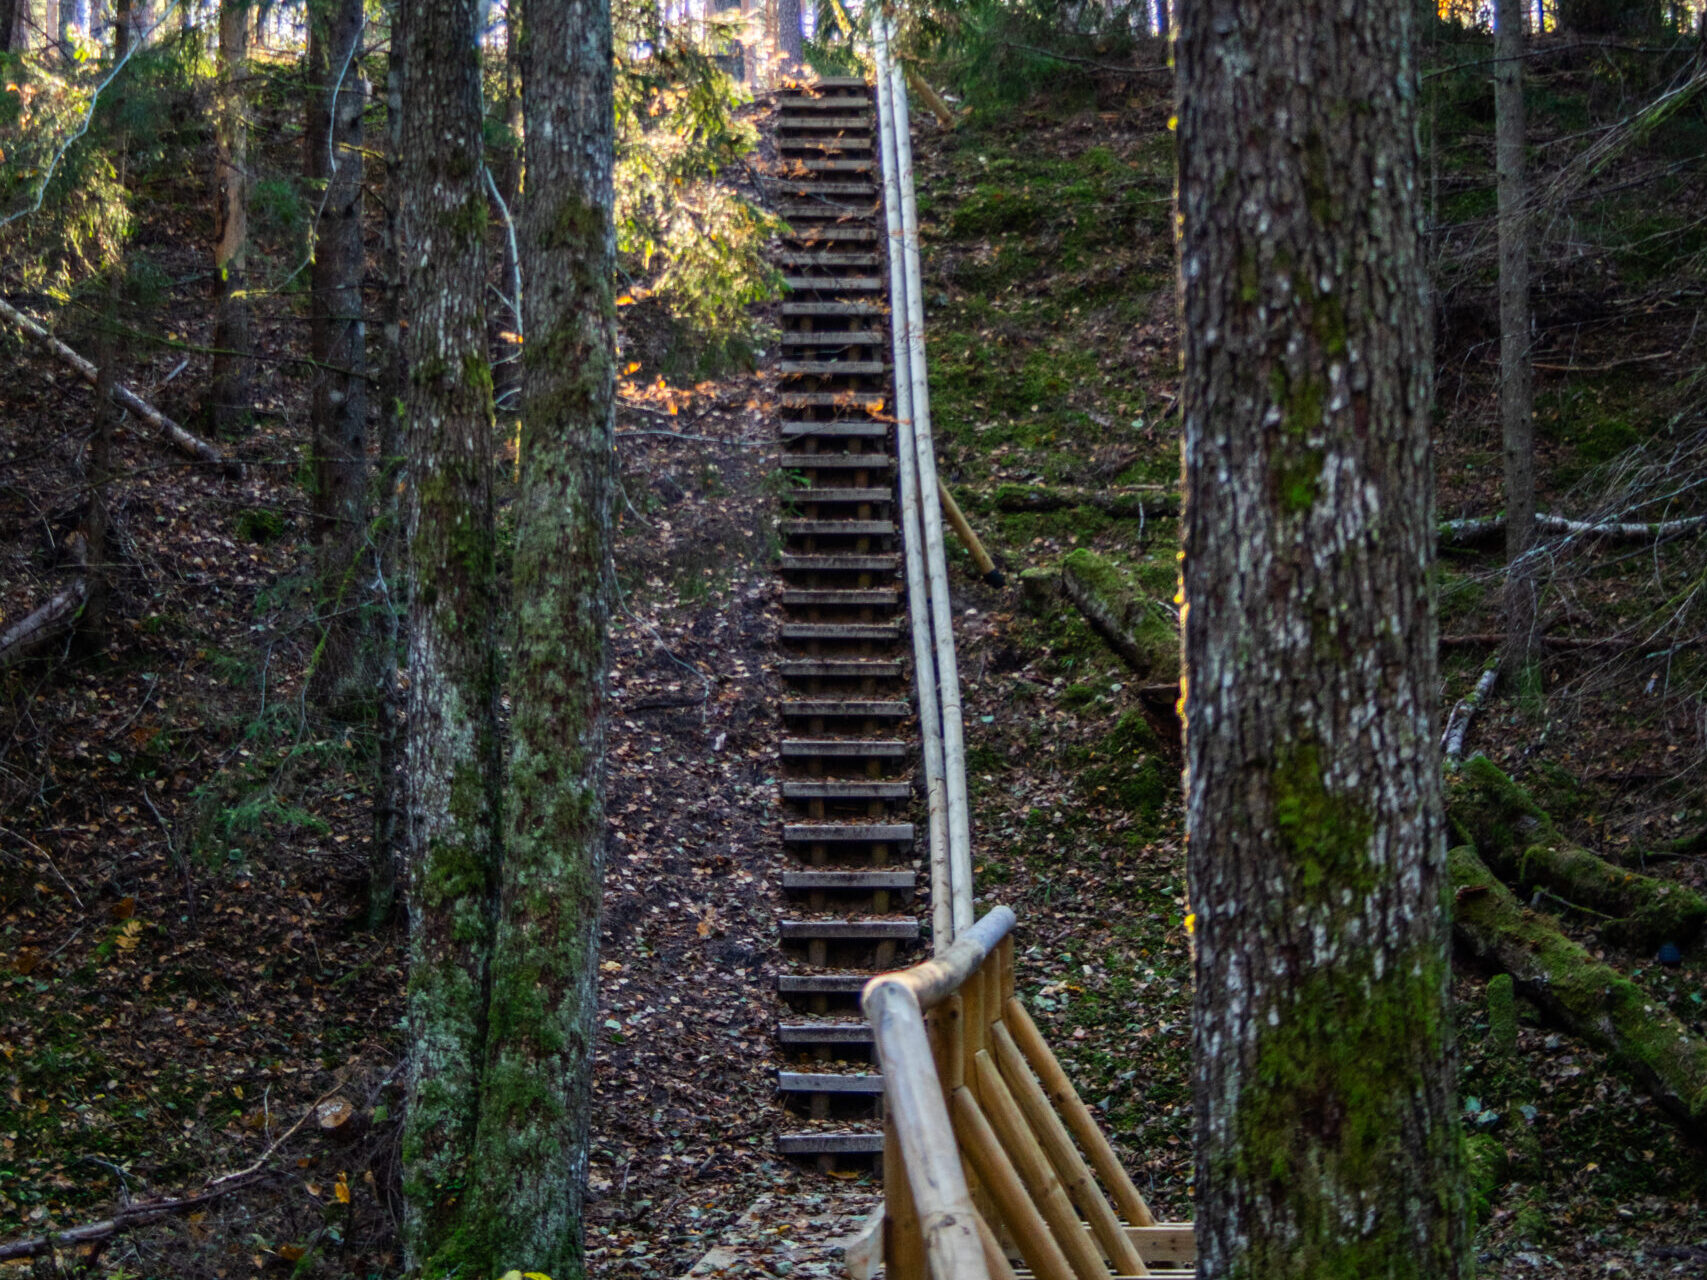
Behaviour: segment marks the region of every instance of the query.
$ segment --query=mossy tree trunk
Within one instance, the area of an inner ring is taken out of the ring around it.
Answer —
[[[250,14],[248,0],[221,0],[218,21],[218,102],[215,132],[215,234],[213,250],[216,321],[209,399],[209,422],[215,433],[229,435],[250,423],[250,376],[253,327],[246,291],[249,179],[245,81],[248,69],[248,30]]]
[[[403,1137],[404,1241],[408,1265],[428,1276],[484,1274],[462,1265],[485,1034],[496,859],[496,698],[492,400],[484,321],[486,205],[483,177],[478,0],[422,0],[405,6],[399,229],[404,261],[406,536],[413,581],[410,604],[407,776],[410,943],[407,1019],[411,1046],[408,1113]]]
[[[1204,1280],[1468,1276],[1471,1265],[1461,1137],[1454,1098],[1433,598],[1430,339],[1417,175],[1415,7],[1203,0],[1176,9],[1185,468],[1184,567],[1189,866],[1197,945],[1194,1016],[1198,1273]]]
[[[321,639],[314,670],[314,696],[323,703],[342,701],[348,694],[358,658],[363,593],[358,582],[367,529],[367,384],[362,281],[365,263],[362,229],[364,167],[361,124],[368,90],[355,56],[364,23],[363,0],[320,0],[309,5],[311,90],[306,150],[309,178],[320,194],[313,261],[310,342],[314,365],[311,405],[314,531],[317,547]]]
[[[504,850],[491,978],[489,1045],[481,1098],[476,1216],[492,1242],[481,1260],[494,1273],[514,1266],[567,1280],[584,1275],[582,1212],[596,999],[596,956],[605,844],[603,773],[615,357],[612,54],[608,0],[527,0],[519,53],[525,117],[526,189],[519,228],[527,338],[522,371],[522,425],[514,552]]]

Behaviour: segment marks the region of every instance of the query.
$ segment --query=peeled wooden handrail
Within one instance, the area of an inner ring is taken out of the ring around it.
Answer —
[[[1014,912],[999,905],[963,933],[944,952],[913,968],[877,976],[863,990],[861,1006],[872,1027],[883,1077],[889,1129],[900,1151],[906,1185],[932,1276],[957,1280],[991,1280],[977,1214],[969,1193],[922,1012],[947,1000],[983,965],[985,959],[1015,925]]]

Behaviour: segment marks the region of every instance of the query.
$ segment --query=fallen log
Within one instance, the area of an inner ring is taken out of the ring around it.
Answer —
[[[89,597],[86,542],[81,534],[73,532],[67,540],[67,548],[81,572],[42,605],[0,634],[0,671],[25,659],[49,641],[72,626]]]
[[[1590,536],[1620,540],[1656,540],[1707,531],[1707,514],[1655,522],[1603,520],[1577,520],[1553,514],[1536,513],[1536,529],[1546,532],[1577,536]],[[1464,518],[1442,522],[1438,528],[1438,539],[1442,545],[1463,545],[1489,540],[1503,532],[1505,521],[1503,516]]]
[[[184,1213],[224,1196],[253,1185],[269,1175],[259,1171],[252,1171],[216,1184],[189,1196],[138,1201],[125,1206],[106,1219],[36,1236],[0,1242],[0,1262],[40,1256],[47,1253],[103,1243],[125,1231],[163,1217]]]
[[[1640,987],[1566,937],[1551,919],[1526,909],[1470,847],[1460,846],[1447,855],[1454,892],[1453,925],[1455,938],[1463,949],[1510,974],[1518,992],[1531,1001],[1553,1024],[1605,1051],[1667,1112],[1699,1140],[1707,1136],[1707,1044]]]
[[[1490,698],[1498,679],[1498,668],[1496,664],[1484,670],[1473,689],[1455,707],[1450,716],[1443,737],[1443,749],[1446,768],[1454,772],[1461,762],[1468,730],[1476,713]]]
[[[1050,512],[1088,505],[1114,518],[1145,520],[1177,517],[1180,511],[1179,502],[1161,486],[1145,491],[1095,489],[1006,484],[997,487],[992,497],[996,509],[1009,513]]]
[[[217,467],[234,477],[242,474],[241,464],[229,458],[214,445],[189,431],[122,385],[115,382],[112,395],[115,402],[136,415],[179,450],[189,456]],[[35,343],[73,369],[92,387],[97,384],[98,372],[96,366],[4,300],[0,300],[0,316],[12,323]]]
[[[1179,637],[1177,617],[1158,601],[1146,597],[1114,564],[1095,552],[1081,548],[1064,557],[1059,575],[1063,590],[1091,626],[1138,676],[1150,681],[1177,680],[1179,669]]]
[[[1610,918],[1600,929],[1608,936],[1641,948],[1670,943],[1682,944],[1693,938],[1707,921],[1707,898],[1680,884],[1615,865],[1566,839],[1532,797],[1485,757],[1477,755],[1463,764],[1448,797],[1447,814],[1456,839],[1472,845],[1484,863],[1525,891],[1541,889],[1576,907],[1584,907]]]

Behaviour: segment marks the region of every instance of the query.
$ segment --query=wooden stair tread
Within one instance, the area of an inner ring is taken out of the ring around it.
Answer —
[[[903,675],[904,668],[901,662],[881,659],[804,658],[783,660],[779,665],[779,674],[785,678],[802,679],[817,677],[853,679],[893,679]]]
[[[894,491],[887,487],[832,486],[810,486],[792,489],[786,493],[785,499],[793,505],[812,504],[867,504],[888,503],[894,501]]]
[[[894,459],[886,453],[867,452],[853,453],[848,452],[812,453],[795,452],[782,454],[778,463],[782,469],[801,470],[860,470],[887,471],[894,467]]]
[[[782,887],[787,891],[835,890],[847,891],[910,890],[916,887],[916,874],[910,870],[885,870],[832,871],[815,870],[805,871],[786,871],[782,873]]]
[[[914,838],[914,825],[910,823],[809,823],[784,825],[784,844],[821,844],[878,843],[910,847]]]
[[[784,974],[777,977],[777,991],[783,994],[849,994],[858,995],[873,975],[864,973],[825,973],[821,974]]]
[[[798,1156],[837,1154],[881,1154],[885,1145],[882,1132],[850,1132],[818,1133],[809,1131],[800,1133],[786,1133],[778,1136],[777,1149],[780,1154]]]
[[[804,436],[818,436],[826,438],[886,438],[889,433],[889,424],[877,420],[849,421],[827,421],[823,422],[796,420],[781,422],[780,433],[786,440]]]
[[[845,1044],[872,1045],[875,1041],[869,1022],[826,1022],[782,1024],[778,1027],[778,1039],[781,1043],[795,1045]]]
[[[786,699],[781,703],[784,717],[799,719],[848,717],[878,719],[895,719],[906,718],[912,714],[911,704],[904,701],[843,699]]]
[[[787,641],[804,642],[814,641],[871,642],[897,642],[902,634],[901,619],[895,619],[884,622],[870,623],[784,623],[779,629],[780,638]]]
[[[786,301],[780,305],[783,318],[850,315],[859,316],[878,316],[887,314],[887,308],[881,303],[865,301]]]
[[[779,784],[782,798],[789,801],[830,800],[910,800],[913,786],[907,781],[834,780],[785,780]]]
[[[779,373],[785,376],[832,375],[879,375],[887,372],[889,367],[886,361],[785,361],[780,362]]]
[[[781,744],[781,758],[785,760],[818,758],[857,759],[903,759],[907,754],[911,743],[897,739],[875,739],[845,738],[829,739],[785,738]]]
[[[781,341],[784,346],[865,346],[874,347],[889,343],[889,336],[878,330],[834,330],[812,331],[791,330],[782,332]]]
[[[830,1093],[864,1095],[880,1095],[883,1090],[883,1080],[880,1074],[857,1074],[797,1072],[779,1070],[777,1074],[777,1086],[782,1092],[805,1093]]]
[[[782,939],[816,939],[857,941],[916,940],[921,934],[918,920],[785,920],[778,922]]]

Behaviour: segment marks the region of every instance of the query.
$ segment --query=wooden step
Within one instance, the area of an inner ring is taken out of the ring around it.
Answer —
[[[784,719],[836,719],[847,718],[881,720],[907,719],[912,713],[911,704],[903,701],[832,699],[786,699],[780,704]]]
[[[869,110],[873,104],[870,95],[832,94],[818,96],[796,93],[778,95],[778,105],[783,112],[798,112],[804,110],[816,112],[844,109],[860,109]]]
[[[778,1090],[787,1093],[830,1093],[852,1095],[880,1095],[883,1090],[882,1076],[875,1074],[864,1075],[778,1071],[777,1076]]]
[[[783,376],[834,375],[880,375],[886,373],[889,367],[885,361],[816,361],[780,361],[779,372]]]
[[[783,319],[828,316],[879,316],[888,314],[886,306],[878,302],[860,301],[785,301],[780,308]]]
[[[871,152],[873,144],[869,134],[838,134],[831,136],[793,136],[778,139],[777,148],[780,154],[810,154],[814,152],[829,154],[844,152]]]
[[[860,642],[897,642],[902,634],[903,626],[901,618],[879,623],[784,623],[779,629],[779,637],[786,641],[800,642],[823,641],[855,643]]]
[[[779,975],[777,979],[777,992],[787,995],[859,995],[872,975],[863,973],[824,973],[826,974]]]
[[[817,421],[798,420],[784,421],[780,424],[780,434],[786,439],[796,439],[802,436],[815,436],[823,438],[883,438],[889,434],[889,424],[879,421],[864,419],[859,420]]]
[[[829,780],[786,780],[780,784],[780,794],[785,801],[808,802],[814,800],[871,800],[904,802],[912,797],[912,784],[903,781]]]
[[[783,572],[825,573],[830,572],[857,572],[892,573],[898,571],[900,558],[898,554],[885,555],[782,555],[780,567]]]
[[[873,117],[866,115],[828,115],[816,113],[790,117],[779,117],[776,125],[777,129],[796,130],[809,129],[814,130],[843,129],[871,131],[874,127]]]
[[[874,227],[854,225],[840,226],[831,224],[808,227],[801,231],[792,231],[784,238],[799,243],[814,243],[844,241],[875,241],[879,234]]]
[[[785,891],[795,892],[820,891],[860,892],[893,891],[907,892],[915,889],[917,880],[916,873],[910,870],[881,870],[835,871],[812,870],[808,871],[786,871],[782,873],[782,886]]]
[[[916,941],[921,934],[918,920],[857,919],[853,920],[783,920],[779,922],[780,936],[785,940],[804,940],[819,939],[841,941]]]
[[[895,536],[897,530],[892,522],[883,520],[786,519],[781,522],[781,531],[785,537],[828,536]]]
[[[876,347],[888,344],[890,335],[880,330],[848,330],[803,331],[797,330],[782,331],[781,340],[783,346],[857,346]]]
[[[895,496],[890,488],[811,486],[790,490],[784,495],[786,501],[794,505],[811,504],[871,504],[892,502]]]
[[[897,679],[904,673],[903,664],[897,661],[850,659],[808,658],[785,660],[778,665],[779,674],[786,679],[830,678],[849,679]]]
[[[786,606],[799,607],[847,607],[852,608],[875,607],[897,607],[901,600],[900,588],[810,588],[786,589],[783,593],[782,603]]]
[[[844,76],[820,76],[810,87],[820,91],[832,89],[837,90],[851,88],[866,90],[870,87],[863,75],[848,75]]]
[[[869,158],[847,158],[795,159],[787,162],[792,165],[799,165],[809,173],[824,172],[871,172],[874,162]]]
[[[817,739],[785,738],[781,744],[781,756],[782,760],[831,759],[871,759],[900,760],[906,757],[910,744],[901,740],[879,739]]]
[[[832,276],[816,277],[796,275],[785,275],[783,282],[788,289],[797,292],[815,291],[852,292],[880,292],[887,289],[887,281],[875,276]]]
[[[784,1133],[777,1137],[777,1150],[779,1154],[797,1157],[820,1155],[880,1155],[884,1149],[884,1138],[882,1132],[830,1132],[822,1133],[809,1131],[800,1133]]]
[[[825,1021],[778,1025],[777,1036],[779,1042],[786,1045],[853,1045],[870,1046],[874,1044],[874,1037],[869,1022],[833,1022]]]
[[[782,408],[789,409],[822,408],[862,409],[869,413],[882,412],[888,402],[888,395],[883,392],[844,390],[801,392],[784,391],[778,396]]]
[[[784,825],[784,845],[886,844],[900,848],[910,848],[914,839],[914,826],[910,823],[811,823]]]
[[[825,470],[890,471],[894,465],[894,459],[886,454],[871,452],[854,453],[837,452],[833,453],[784,453],[779,460],[779,466],[786,470]]]
[[[868,225],[876,219],[879,206],[873,201],[830,201],[827,197],[809,201],[783,200],[776,205],[776,212],[798,230],[798,223],[803,220],[833,223],[845,223],[856,226],[862,223]]]
[[[878,254],[847,251],[798,251],[778,253],[777,260],[785,265],[800,266],[826,266],[878,267],[883,262]]]
[[[874,202],[877,195],[877,188],[869,182],[825,180],[810,176],[783,175],[768,175],[764,180],[781,189],[787,196],[797,200],[803,197],[812,198],[838,197],[843,198],[856,197]]]

